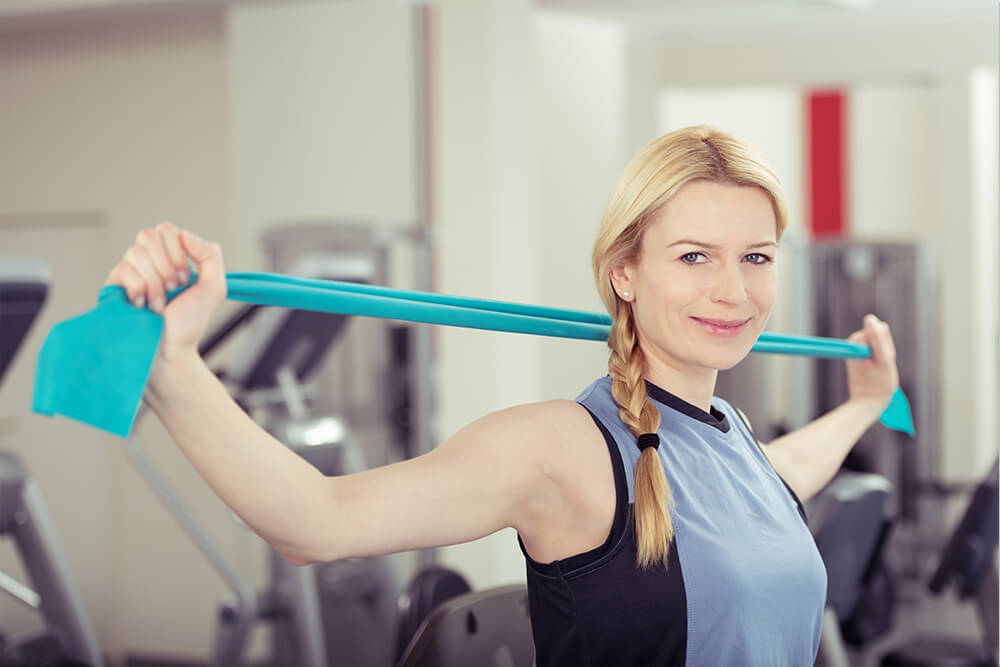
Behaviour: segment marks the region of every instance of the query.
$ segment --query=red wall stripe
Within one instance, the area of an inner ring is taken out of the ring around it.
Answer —
[[[846,163],[845,92],[838,91],[816,91],[809,93],[807,101],[810,198],[809,209],[810,228],[814,238],[839,238],[847,235],[846,205]]]

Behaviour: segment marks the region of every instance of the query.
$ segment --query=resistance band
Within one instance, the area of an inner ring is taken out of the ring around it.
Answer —
[[[136,308],[129,302],[124,287],[108,285],[101,290],[96,309],[53,326],[38,357],[32,410],[41,414],[66,416],[125,438],[130,433],[159,344],[164,317],[146,308]],[[605,341],[609,337],[611,319],[603,314],[420,292],[346,282],[312,279],[269,273],[227,273],[227,298],[259,305],[530,334]],[[831,358],[870,358],[869,346],[837,339],[786,335],[762,332],[752,351]],[[879,419],[887,427],[914,435],[909,403],[899,388]],[[198,279],[193,274],[188,284],[166,294],[169,302]]]

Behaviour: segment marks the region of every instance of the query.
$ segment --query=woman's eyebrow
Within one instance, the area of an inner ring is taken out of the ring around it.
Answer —
[[[667,246],[669,248],[678,245],[684,244],[693,245],[709,249],[715,250],[719,248],[718,245],[687,239],[681,239]],[[772,241],[764,241],[747,246],[747,249],[754,249],[769,246],[780,247],[778,244]]]

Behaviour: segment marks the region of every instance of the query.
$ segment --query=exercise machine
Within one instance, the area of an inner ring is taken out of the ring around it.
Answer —
[[[0,667],[39,665],[86,665],[102,667],[104,663],[87,615],[73,580],[39,489],[18,457],[10,452],[0,452],[0,536],[11,538],[30,580],[30,587],[0,571],[0,589],[41,614],[45,630],[9,643],[0,640]],[[19,257],[0,257],[0,382],[48,297],[50,279],[48,267],[41,260]]]
[[[512,585],[479,592],[469,592],[452,598],[439,605],[427,618],[408,646],[400,662],[400,667],[466,667],[472,665],[491,665],[495,667],[532,667],[534,658],[534,647],[529,615],[527,589],[522,585]]]
[[[975,488],[960,520],[955,527],[941,553],[937,567],[927,582],[927,590],[938,596],[952,586],[959,599],[974,604],[979,622],[981,642],[974,642],[946,636],[917,638],[904,646],[885,654],[880,664],[889,666],[938,667],[975,667],[998,664],[998,546],[998,526],[1000,519],[998,488],[998,462],[994,461],[990,471]]]
[[[888,510],[893,490],[891,483],[885,478],[876,474],[842,471],[818,494],[807,503],[809,526],[827,571],[828,588],[817,664],[829,667],[849,667],[852,663],[847,644],[857,645],[869,642],[886,633],[891,627],[895,602],[891,578],[884,568],[883,551],[893,523]]]
[[[234,595],[220,607],[216,644],[212,664],[227,667],[245,664],[245,647],[251,630],[258,622],[268,623],[274,630],[271,656],[265,664],[322,667],[330,665],[392,666],[426,616],[443,600],[469,590],[468,584],[456,573],[439,567],[421,572],[405,590],[397,556],[349,559],[306,566],[292,566],[273,549],[269,555],[270,581],[264,590],[255,592],[225,558],[145,454],[137,437],[131,436],[126,447],[133,464],[231,588]],[[328,476],[359,472],[367,467],[362,450],[347,421],[335,415],[314,416],[310,406],[314,391],[306,384],[349,324],[349,316],[245,305],[203,339],[198,351],[206,359],[235,332],[246,329],[241,353],[214,373],[224,381],[238,404],[276,438]],[[291,273],[307,277],[370,282],[370,266],[353,258],[345,263],[342,257],[317,255],[302,258]]]

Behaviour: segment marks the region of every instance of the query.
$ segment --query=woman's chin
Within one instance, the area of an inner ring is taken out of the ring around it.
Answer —
[[[720,354],[716,355],[711,359],[707,359],[702,365],[720,371],[724,371],[729,370],[736,366],[748,356],[750,350],[748,349],[741,354]]]

